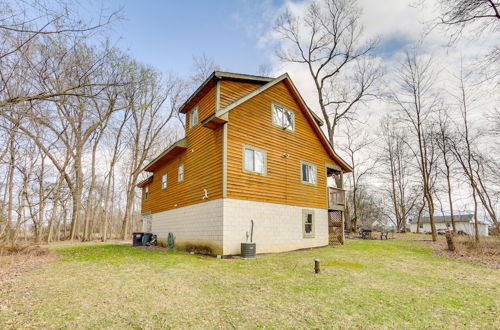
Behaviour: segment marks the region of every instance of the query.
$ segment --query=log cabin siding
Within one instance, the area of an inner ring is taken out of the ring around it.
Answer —
[[[154,172],[153,180],[150,184],[149,200],[144,199],[144,187],[142,197],[142,212],[150,211],[155,213],[216,199],[221,198],[222,194],[222,129],[213,130],[206,128],[199,124],[191,129],[189,128],[190,112],[186,116],[186,134],[188,141],[188,147],[182,154],[166,163]],[[215,112],[216,88],[214,87],[198,102],[198,122]],[[179,163],[184,163],[184,179],[183,183],[178,183],[178,167]],[[164,173],[168,174],[166,191],[161,189],[161,178]],[[204,192],[203,188],[207,190],[209,199],[202,199]]]
[[[242,199],[318,208],[327,208],[327,200],[326,163],[337,164],[329,155],[322,144],[296,101],[284,83],[281,82],[230,111],[228,127],[228,177],[227,181],[228,197]],[[243,145],[249,145],[265,150],[267,154],[267,170],[264,176],[245,173],[242,169],[243,163]],[[294,132],[286,131],[272,124],[272,102],[280,104],[295,112],[295,128]],[[302,184],[301,179],[301,161],[314,164],[317,168],[317,185]],[[289,157],[282,157],[286,152]]]
[[[245,82],[229,80],[220,80],[220,108],[223,108],[228,105],[246,95],[258,88],[262,86],[262,84]]]

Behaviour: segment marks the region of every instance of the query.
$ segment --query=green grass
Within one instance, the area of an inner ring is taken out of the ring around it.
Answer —
[[[254,260],[220,260],[158,250],[148,250],[120,245],[103,245],[71,247],[55,249],[61,258],[23,275],[0,299],[0,325],[10,328],[210,328],[218,327],[325,328],[500,328],[499,271],[475,264],[433,256],[429,248],[420,242],[399,240],[379,241],[348,240],[345,246],[279,254],[263,255]],[[321,259],[321,274],[313,274],[314,258]]]

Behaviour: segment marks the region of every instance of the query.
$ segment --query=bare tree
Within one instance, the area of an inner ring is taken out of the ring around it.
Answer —
[[[430,57],[417,54],[417,49],[411,52],[407,52],[401,68],[398,72],[398,91],[392,95],[392,99],[396,105],[401,114],[401,118],[409,125],[411,136],[415,141],[407,141],[407,146],[415,158],[420,173],[423,191],[429,214],[432,235],[433,241],[437,240],[437,235],[434,220],[434,204],[433,191],[437,159],[432,116],[441,105],[441,102],[435,93],[434,84],[436,77],[433,66],[432,61]]]
[[[436,133],[436,144],[441,153],[440,162],[440,170],[446,179],[447,193],[450,212],[450,218],[451,220],[453,233],[456,233],[456,228],[454,216],[452,185],[451,183],[452,179],[452,169],[454,161],[452,148],[449,142],[451,136],[450,128],[451,124],[451,120],[447,111],[442,109],[439,113],[438,120],[439,124]]]
[[[349,161],[353,166],[353,171],[348,176],[348,185],[350,189],[348,189],[347,200],[348,200],[346,214],[347,226],[350,231],[356,231],[361,214],[360,214],[363,207],[363,198],[362,193],[367,191],[360,188],[365,182],[365,178],[374,170],[376,163],[376,159],[366,158],[366,153],[373,141],[369,139],[368,134],[359,135],[359,129],[355,129],[354,127],[348,127],[344,130],[345,138],[345,142],[337,144],[339,148],[346,156]]]
[[[403,127],[398,127],[394,120],[387,116],[381,120],[380,130],[382,138],[381,161],[384,166],[381,175],[383,177],[387,177],[389,183],[388,188],[389,195],[392,203],[392,213],[395,220],[396,230],[405,232],[409,215],[411,214],[418,198],[418,191],[412,183],[412,156],[407,147],[408,137],[405,133]]]
[[[381,74],[380,67],[369,57],[377,44],[376,40],[364,41],[363,28],[361,21],[361,11],[357,1],[337,0],[324,0],[311,3],[302,17],[287,11],[278,18],[275,25],[275,30],[283,40],[283,45],[276,53],[283,62],[300,64],[307,68],[316,88],[319,107],[326,125],[329,138],[332,145],[337,126],[342,121],[348,122],[353,120],[355,111],[360,104],[375,96],[375,83]]]

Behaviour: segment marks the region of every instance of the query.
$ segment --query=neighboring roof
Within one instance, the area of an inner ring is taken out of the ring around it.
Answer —
[[[144,167],[143,171],[152,172],[158,167],[165,161],[175,157],[181,152],[187,149],[188,144],[187,137],[177,141],[168,148],[153,160],[149,164]]]
[[[471,221],[473,218],[473,214],[464,214],[462,215],[454,215],[454,221],[458,222]],[[451,216],[435,216],[433,217],[435,222],[451,222]],[[428,217],[423,217],[423,222],[430,222],[430,218]]]
[[[454,215],[454,221],[457,222],[468,222],[472,221],[473,217],[473,214],[464,214],[460,215]],[[434,216],[434,222],[451,222],[451,216]],[[430,222],[430,218],[428,217],[424,217],[421,219],[421,223],[428,223]],[[416,223],[416,221],[415,221],[411,223]]]

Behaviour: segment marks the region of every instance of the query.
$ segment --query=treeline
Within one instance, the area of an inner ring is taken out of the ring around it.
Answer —
[[[147,161],[177,138],[181,121],[176,110],[190,88],[189,81],[161,73],[157,69],[141,63],[111,44],[107,39],[107,29],[119,18],[120,12],[101,13],[100,20],[97,24],[82,21],[71,3],[55,3],[55,8],[38,1],[20,3],[11,8],[9,1],[0,1],[0,146],[0,240],[14,243],[21,239],[32,240],[36,242],[71,239],[89,240],[94,239],[124,238],[140,226],[140,213],[136,185],[140,180],[141,170]]]
[[[300,14],[289,9],[277,19],[274,29],[281,41],[277,55],[285,63],[301,67],[308,73],[316,89],[317,100],[330,140],[355,169],[346,178],[347,193],[346,226],[353,231],[374,223],[392,225],[399,231],[407,230],[409,218],[420,224],[423,216],[429,217],[434,241],[437,235],[434,218],[438,214],[451,214],[452,220],[457,214],[457,201],[471,208],[476,218],[485,219],[498,228],[498,207],[500,200],[499,154],[498,141],[500,122],[498,79],[500,56],[498,46],[491,42],[499,39],[500,21],[498,4],[491,2],[455,0],[451,1],[438,1],[436,10],[440,15],[427,23],[426,30],[449,35],[448,53],[457,53],[461,49],[456,45],[468,38],[476,38],[493,47],[481,49],[476,58],[463,59],[456,64],[439,62],[427,51],[425,38],[401,51],[398,63],[385,64],[377,54],[379,37],[370,38],[362,23],[362,8],[357,1],[335,0],[314,1]],[[359,112],[369,110],[372,105],[378,110],[372,117],[359,116]],[[452,54],[442,54],[448,58],[453,58]],[[479,240],[476,220],[476,240]]]

